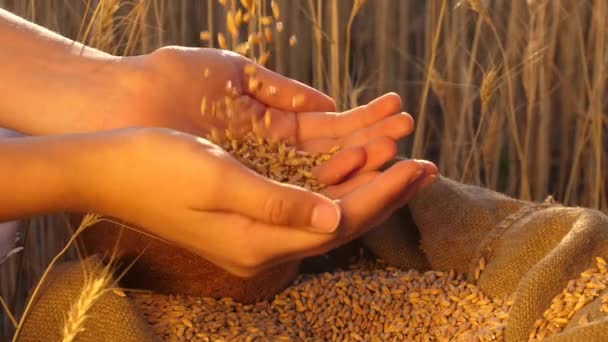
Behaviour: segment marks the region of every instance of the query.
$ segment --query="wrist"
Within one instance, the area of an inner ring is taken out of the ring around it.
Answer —
[[[12,82],[11,87],[1,87],[5,101],[0,101],[0,111],[7,115],[0,115],[0,125],[30,135],[60,134],[95,131],[111,126],[115,116],[120,115],[118,106],[130,101],[141,82],[141,73],[134,63],[127,63],[125,58],[100,53],[96,54],[52,56],[43,61],[44,56],[29,56],[33,59],[21,65],[34,65],[34,70],[28,71],[18,67],[8,71],[7,79]],[[42,71],[38,72],[37,64]]]
[[[129,63],[123,63],[123,59],[83,45],[61,36],[0,9],[0,44],[3,48],[0,54],[0,72],[2,79],[0,86],[0,126],[31,135],[38,135],[79,132],[97,130],[112,113],[113,105],[128,98],[131,87],[134,72]]]
[[[10,167],[0,168],[0,193],[5,194],[0,199],[0,220],[20,218],[40,214],[68,211],[81,211],[82,187],[85,180],[86,174],[78,160],[83,153],[82,139],[74,136],[53,136],[51,137],[28,137],[3,140],[0,144],[0,156]]]

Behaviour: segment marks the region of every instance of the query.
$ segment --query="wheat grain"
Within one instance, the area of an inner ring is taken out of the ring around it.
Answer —
[[[553,298],[550,307],[543,313],[543,317],[535,322],[534,329],[530,334],[530,341],[539,341],[562,331],[576,312],[580,310],[587,304],[591,302],[598,296],[608,283],[608,274],[605,260],[600,257],[596,257],[596,266],[585,270],[581,273],[579,278],[571,280],[567,283],[565,288],[557,295]],[[604,308],[608,299],[604,296],[602,299],[601,311],[608,312],[608,307]]]
[[[464,277],[454,272],[434,272],[402,271],[380,263],[376,264],[367,262],[353,265],[350,270],[316,275],[301,275],[292,286],[276,296],[273,301],[247,305],[239,304],[230,299],[215,300],[210,298],[140,294],[134,295],[135,302],[142,308],[146,318],[154,327],[158,335],[167,340],[173,340],[181,329],[185,329],[184,335],[195,341],[236,340],[277,340],[296,341],[319,340],[356,340],[375,341],[398,340],[429,340],[442,341],[479,339],[479,341],[504,340],[503,333],[511,303],[507,300],[491,299],[476,287],[463,281]],[[177,313],[181,315],[179,320],[174,318]]]
[[[291,35],[289,39],[289,43],[290,47],[294,47],[297,43],[297,39],[295,35]]]

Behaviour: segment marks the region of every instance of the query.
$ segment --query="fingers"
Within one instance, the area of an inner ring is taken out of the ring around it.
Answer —
[[[330,198],[334,199],[338,199],[343,197],[349,194],[354,191],[358,188],[374,180],[380,173],[374,171],[372,172],[368,172],[354,177],[342,183],[335,185],[329,186],[322,190],[322,193]]]
[[[339,201],[342,211],[342,221],[338,230],[333,234],[314,234],[302,231],[286,231],[280,230],[268,231],[265,237],[270,241],[274,239],[282,242],[275,252],[281,255],[281,262],[289,261],[324,253],[354,239],[368,231],[403,205],[405,201],[409,199],[414,190],[415,182],[424,176],[423,166],[416,161],[411,160],[397,163],[382,174],[361,175],[351,181],[362,185],[358,187],[349,187],[343,192],[348,194]],[[331,187],[325,191],[333,196],[342,194],[337,189]],[[291,235],[288,239],[285,235]]]
[[[257,174],[234,161],[232,168],[219,171],[218,179],[222,180],[217,198],[214,202],[215,209],[237,213],[268,224],[302,228],[320,232],[330,232],[336,229],[340,221],[341,214],[338,206],[329,199],[319,194],[291,185],[278,183]]]
[[[326,252],[359,236],[390,215],[412,197],[418,187],[430,176],[426,176],[425,163],[412,160],[397,163],[384,173],[373,172],[360,175],[338,186],[328,187],[324,192],[330,197],[345,197],[339,202],[343,212],[340,230],[333,234],[319,234],[256,221],[232,213],[200,213],[205,217],[199,221],[205,223],[204,229],[193,229],[194,234],[190,234],[190,241],[214,241],[214,248],[190,243],[202,255],[235,275],[246,277],[254,275],[274,265],[315,255]]]
[[[388,93],[372,101],[366,105],[358,107],[343,113],[333,113],[311,112],[300,113],[298,119],[299,122],[298,133],[299,138],[303,140],[319,137],[341,137],[362,128],[367,127],[385,118],[401,111],[401,99],[396,93]]]
[[[306,112],[310,111],[331,112],[335,111],[336,107],[333,99],[319,91],[311,87],[299,82],[281,75],[249,61],[243,58],[238,60],[240,65],[244,71],[244,92],[271,107],[282,110],[296,112]]]
[[[388,209],[395,203],[402,204],[401,197],[415,181],[424,176],[424,170],[421,164],[414,160],[410,160],[397,163],[387,170],[378,176],[371,182],[356,190],[340,200],[340,204],[343,214],[343,220],[339,233],[350,238],[354,238],[359,236],[372,227],[377,220],[384,216],[392,214]]]
[[[360,147],[354,147],[339,151],[330,159],[324,162],[313,170],[313,175],[318,179],[319,183],[326,185],[336,184],[337,183],[365,165],[367,156],[366,150]]]
[[[386,137],[395,141],[411,133],[414,127],[413,120],[409,114],[402,114],[389,117],[371,126],[354,132],[339,138],[324,137],[304,140],[301,143],[302,148],[308,151],[315,152],[326,152],[336,146],[344,147],[357,146],[362,146],[380,137]]]
[[[320,165],[317,169],[317,176],[322,184],[331,185],[335,184],[342,180],[347,176],[351,176],[369,171],[376,170],[394,157],[397,152],[397,144],[392,140],[385,137],[380,137],[362,146],[349,147],[339,152],[329,160]],[[354,150],[362,154],[361,156],[355,156]]]
[[[398,140],[410,134],[414,128],[414,122],[412,118],[409,114],[403,113],[404,114],[395,115],[385,119],[375,124],[370,127],[359,130],[349,135],[343,137],[340,145],[349,146],[354,146],[361,145],[377,137],[383,136],[388,137],[394,140]]]
[[[421,163],[424,169],[425,169],[425,173],[428,175],[438,175],[439,171],[436,165],[433,163],[429,161],[425,160],[417,160],[417,162]]]
[[[392,140],[388,138],[384,137],[379,137],[364,146],[366,153],[366,164],[356,172],[359,173],[380,169],[379,168],[383,165],[390,160],[394,158],[397,153],[397,144]]]

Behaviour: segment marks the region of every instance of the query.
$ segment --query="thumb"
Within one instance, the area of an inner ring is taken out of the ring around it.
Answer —
[[[334,232],[340,224],[341,216],[340,207],[330,199],[320,194],[292,185],[280,183],[261,176],[242,166],[235,176],[228,179],[228,183],[221,193],[218,203],[221,207],[220,209],[234,212],[268,224],[301,228],[317,232]]]

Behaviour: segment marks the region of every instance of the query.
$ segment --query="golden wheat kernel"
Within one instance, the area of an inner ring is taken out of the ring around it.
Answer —
[[[250,13],[246,13],[242,15],[242,19],[243,23],[249,23],[249,22],[251,18],[251,17]]]
[[[208,31],[201,31],[199,35],[199,39],[202,41],[210,41],[211,39],[211,33]]]
[[[244,68],[244,74],[248,76],[250,76],[254,75],[256,71],[256,67],[255,64],[251,63],[248,63]]]
[[[275,27],[277,32],[282,33],[284,29],[284,25],[282,21],[277,21]]]
[[[206,112],[207,105],[207,101],[206,97],[203,97],[201,101],[200,109],[202,117],[203,116],[205,116]]]
[[[118,295],[120,297],[126,297],[126,296],[125,292],[120,289],[114,289],[112,290],[114,294]]]
[[[226,107],[226,109],[232,109],[233,107],[233,99],[229,96],[224,96],[224,103]]]
[[[238,30],[235,21],[234,15],[232,11],[228,11],[227,15],[226,16],[226,22],[227,28],[232,37],[234,38],[238,36]]]
[[[212,128],[211,131],[211,137],[214,143],[215,141],[215,143],[219,142],[219,136],[217,132],[217,130],[216,128]]]
[[[211,114],[210,114],[212,118],[215,118],[216,116],[216,104],[214,101],[211,105]]]
[[[273,37],[272,30],[270,28],[266,27],[263,32],[264,32],[264,36],[265,38],[268,43],[272,43],[273,41]]]
[[[258,60],[258,63],[261,65],[265,65],[268,61],[270,57],[270,52],[266,51],[263,51],[260,56]]]
[[[237,28],[242,24],[242,20],[243,14],[242,9],[239,8],[236,13],[234,18],[235,24]]]
[[[300,94],[296,94],[296,95],[292,97],[292,108],[295,109],[301,106],[304,102],[304,95]]]
[[[248,38],[249,41],[250,39],[250,44],[254,45],[258,45],[262,42],[262,38],[263,38],[262,34],[258,32],[255,33],[251,34],[250,34]]]
[[[227,47],[226,39],[222,33],[218,33],[217,36],[218,44],[221,49],[226,49]]]
[[[222,6],[226,6],[226,0],[218,0],[218,4],[219,2]]]
[[[252,77],[248,79],[248,87],[249,91],[253,93],[257,91],[259,88],[261,84],[260,83],[256,78]]]
[[[271,25],[273,21],[272,17],[268,16],[262,16],[264,17],[260,17],[260,22],[261,24],[266,26]]]
[[[247,42],[244,42],[239,44],[234,48],[234,52],[235,52],[242,55],[246,55],[249,50],[250,46],[251,45]]]
[[[206,80],[209,76],[210,72],[209,68],[205,68],[203,74],[204,78],[206,78]]]
[[[290,36],[289,41],[289,45],[292,47],[296,45],[297,43],[297,39],[295,35],[291,35],[293,36]]]
[[[275,0],[271,0],[271,8],[273,16],[275,19],[279,19],[280,15],[280,10],[279,6],[276,2]]]
[[[481,257],[479,261],[479,268],[482,272],[484,270],[486,265],[486,261],[484,257]]]
[[[274,86],[269,86],[268,89],[268,94],[272,96],[276,95],[277,93],[277,88]]]
[[[230,93],[232,89],[232,81],[230,80],[228,80],[225,85],[225,91],[228,93]]]

